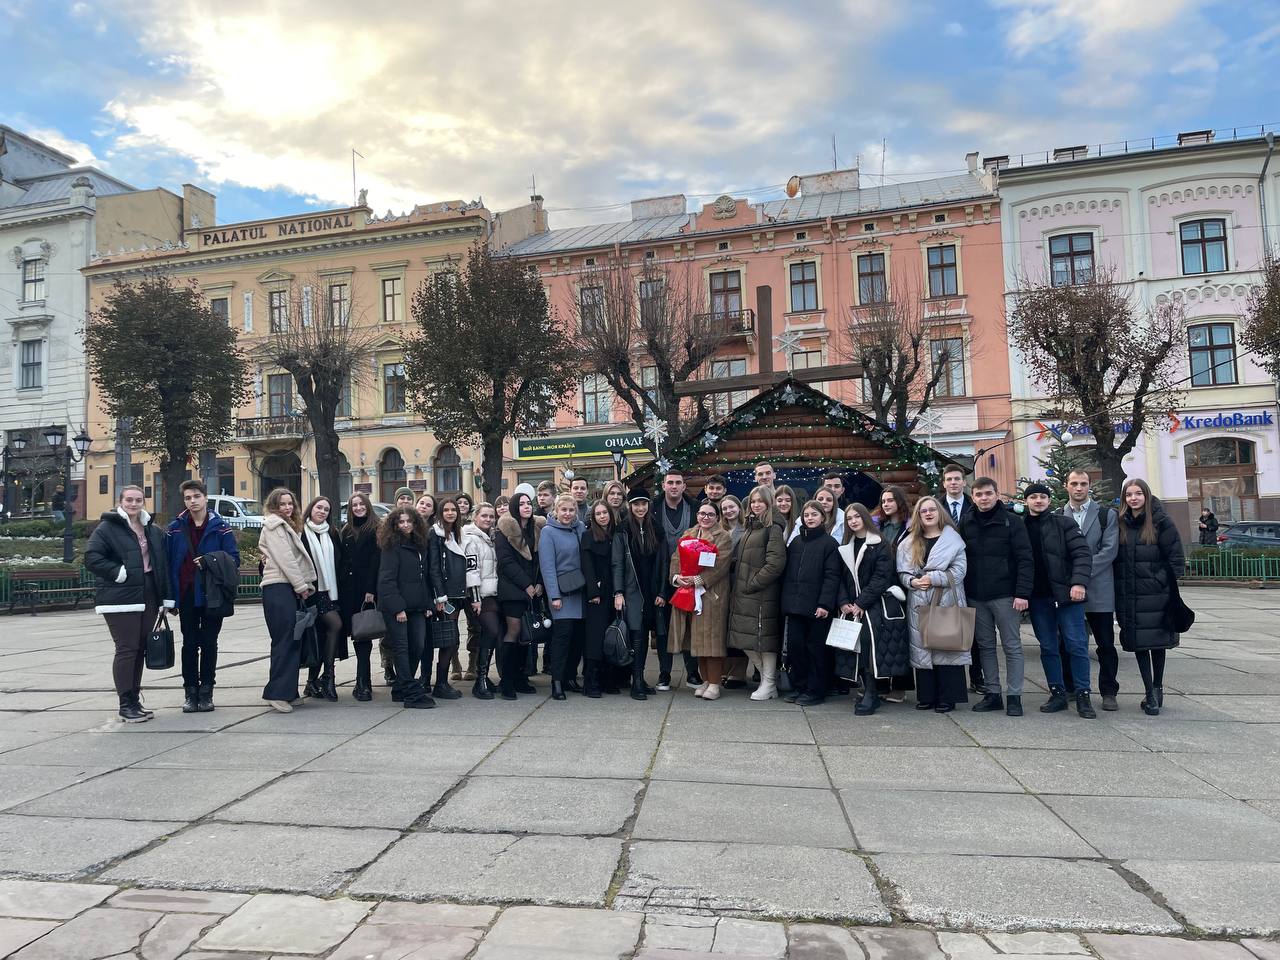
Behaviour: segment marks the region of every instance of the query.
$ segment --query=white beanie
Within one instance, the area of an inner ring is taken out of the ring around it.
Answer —
[[[536,502],[536,491],[532,484],[523,481],[516,486],[512,495],[513,497],[521,493],[527,494],[531,501]]]

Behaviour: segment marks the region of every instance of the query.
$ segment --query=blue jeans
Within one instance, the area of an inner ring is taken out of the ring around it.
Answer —
[[[1049,687],[1064,687],[1063,666],[1059,651],[1059,633],[1064,644],[1069,661],[1075,692],[1089,692],[1091,668],[1085,626],[1084,607],[1082,603],[1058,604],[1049,598],[1031,598],[1029,612],[1032,625],[1041,650],[1040,659]]]

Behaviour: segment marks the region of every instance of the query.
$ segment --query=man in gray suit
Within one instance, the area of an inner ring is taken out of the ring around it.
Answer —
[[[1099,504],[1090,498],[1090,477],[1084,469],[1077,469],[1069,472],[1065,482],[1069,501],[1062,509],[1063,515],[1075,520],[1091,550],[1093,565],[1085,603],[1085,617],[1090,631],[1094,636],[1099,664],[1099,692],[1102,698],[1102,710],[1117,711],[1117,683],[1118,655],[1115,644],[1113,563],[1118,551],[1118,515],[1114,509]],[[1072,689],[1068,660],[1063,656],[1066,689]]]

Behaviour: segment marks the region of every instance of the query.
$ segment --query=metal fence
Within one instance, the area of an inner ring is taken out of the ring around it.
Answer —
[[[69,596],[74,592],[92,588],[95,583],[94,575],[82,566],[79,570],[79,581],[58,580],[38,581],[31,582],[31,586],[37,589],[66,588]],[[261,596],[261,576],[255,571],[251,573],[242,572],[237,593],[237,600],[259,600]],[[10,573],[24,568],[0,566],[0,613],[6,612],[13,600],[14,588]]]
[[[1226,550],[1188,557],[1186,561],[1186,577],[1198,579],[1230,581],[1237,580],[1266,581],[1280,581],[1280,556],[1249,556]]]

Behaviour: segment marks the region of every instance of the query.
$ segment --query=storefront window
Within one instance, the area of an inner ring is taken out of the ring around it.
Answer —
[[[1258,519],[1258,503],[1256,455],[1253,441],[1234,437],[1215,437],[1188,444],[1183,450],[1188,492],[1188,507],[1193,530],[1202,508],[1207,505],[1221,523]]]

